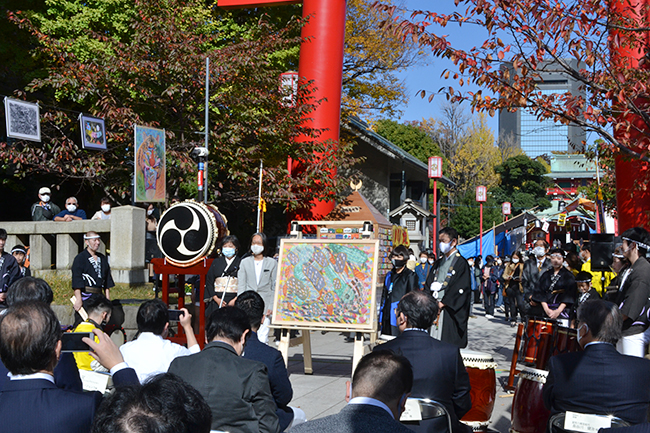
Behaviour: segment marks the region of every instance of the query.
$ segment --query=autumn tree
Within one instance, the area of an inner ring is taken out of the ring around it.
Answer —
[[[289,207],[309,202],[315,194],[324,198],[334,198],[344,182],[322,174],[334,158],[346,165],[348,148],[317,140],[318,132],[301,127],[303,116],[313,110],[318,101],[311,100],[307,89],[302,89],[296,107],[282,106],[277,77],[282,70],[271,58],[273,54],[298,44],[295,35],[301,24],[296,19],[281,31],[261,19],[244,38],[225,44],[212,29],[211,13],[199,0],[135,2],[137,13],[129,25],[131,31],[127,42],[97,33],[92,33],[102,44],[103,56],[77,56],[73,51],[73,43],[47,35],[31,20],[18,13],[11,14],[12,21],[33,34],[40,44],[37,54],[48,58],[47,76],[33,80],[20,96],[43,95],[45,102],[42,118],[43,144],[20,142],[12,146],[0,142],[0,156],[17,175],[28,176],[47,171],[63,179],[103,188],[119,202],[128,199],[130,191],[133,125],[137,124],[165,128],[167,132],[167,168],[171,191],[184,181],[193,181],[195,168],[188,154],[192,148],[203,143],[202,137],[205,57],[211,60],[210,164],[212,185],[221,185],[213,194],[217,201],[255,203],[257,193],[257,170],[260,160],[265,161],[265,195],[270,202],[277,202]],[[102,153],[82,150],[79,145],[76,115],[80,111],[106,118],[109,151]],[[287,157],[303,161],[307,169],[299,176],[288,176]],[[302,132],[312,139],[307,145],[294,145],[294,138]]]
[[[460,197],[457,202],[451,208],[451,216],[450,223],[454,228],[458,230],[460,236],[467,239],[479,234],[480,230],[480,208],[479,204],[475,199],[475,191],[468,191],[465,195]],[[483,231],[489,230],[493,225],[497,225],[503,222],[503,216],[501,213],[501,204],[489,193],[487,200],[483,205]]]
[[[439,147],[426,132],[412,125],[399,123],[393,120],[385,119],[377,120],[373,125],[373,130],[377,133],[423,162],[428,164],[428,158],[432,156],[443,156]]]

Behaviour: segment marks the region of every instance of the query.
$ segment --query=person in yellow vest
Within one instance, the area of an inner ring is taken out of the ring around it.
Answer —
[[[102,330],[103,326],[109,321],[112,313],[112,304],[105,296],[98,294],[93,294],[87,299],[85,307],[88,318],[74,328],[73,332],[92,332],[96,328]],[[96,362],[89,352],[75,352],[74,355],[79,370],[107,371],[101,365]],[[96,336],[94,341],[99,342]]]
[[[584,261],[581,271],[591,272],[592,276],[592,286],[598,293],[601,298],[604,296],[603,289],[609,286],[611,281],[615,276],[615,274],[611,272],[592,271],[591,260],[591,255],[590,248],[589,244],[583,244],[580,254],[581,259]]]

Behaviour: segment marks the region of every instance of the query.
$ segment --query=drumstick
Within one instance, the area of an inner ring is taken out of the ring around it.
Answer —
[[[223,292],[222,292],[223,294],[221,298],[219,308],[222,308],[223,303],[225,295],[228,289],[229,283],[231,276],[229,275],[227,280],[226,285]]]

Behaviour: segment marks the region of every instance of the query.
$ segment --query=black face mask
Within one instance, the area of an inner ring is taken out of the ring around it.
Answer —
[[[407,260],[405,259],[397,259],[393,258],[392,261],[393,266],[397,269],[399,269],[405,266],[407,262]]]

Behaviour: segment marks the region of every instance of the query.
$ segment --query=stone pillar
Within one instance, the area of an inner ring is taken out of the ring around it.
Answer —
[[[18,244],[21,243],[18,238],[18,236],[9,234],[8,233],[4,249],[5,252],[11,253],[11,249]]]
[[[29,239],[30,249],[30,270],[50,270],[52,263],[52,247],[49,241],[51,239],[51,235],[30,235]]]
[[[134,206],[122,206],[112,209],[111,216],[110,246],[111,250],[111,270],[114,281],[140,285],[146,281],[145,260],[145,210]]]
[[[80,234],[69,234],[65,233],[56,235],[56,270],[70,270],[75,257],[79,253],[80,249],[76,239]]]

